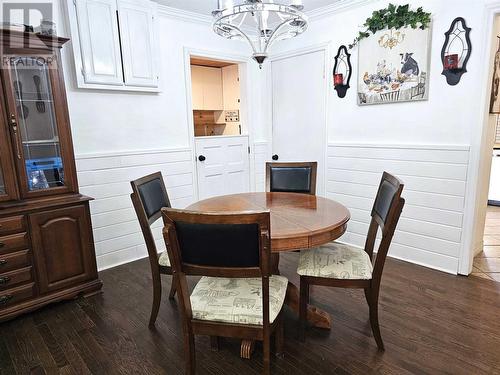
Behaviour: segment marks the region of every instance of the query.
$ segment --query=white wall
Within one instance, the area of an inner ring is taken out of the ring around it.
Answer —
[[[351,81],[351,87],[345,99],[338,98],[334,89],[330,90],[329,131],[328,142],[339,142],[404,143],[469,144],[472,132],[476,130],[473,124],[477,126],[479,117],[478,94],[480,90],[480,77],[487,65],[482,61],[485,38],[483,33],[484,19],[484,0],[455,0],[452,7],[449,0],[419,0],[410,2],[412,9],[421,6],[433,14],[430,80],[430,95],[428,101],[392,104],[388,105],[358,106],[356,101],[357,69],[357,48],[352,50],[353,75]],[[308,30],[300,37],[283,43],[276,51],[283,49],[296,49],[319,43],[331,42],[331,72],[334,62],[333,57],[341,44],[347,45],[353,40],[364,21],[375,10],[385,7],[390,1],[372,1],[369,5],[356,8],[311,22]],[[463,15],[472,31],[471,36],[473,51],[467,67],[468,71],[457,86],[449,86],[441,72],[440,52],[444,41],[444,33],[449,27],[453,18]],[[409,3],[406,1],[391,1],[395,3]],[[303,74],[307,74],[306,66]]]
[[[459,227],[460,235],[452,240],[459,242],[451,255],[455,261],[435,262],[436,247],[433,253],[417,262],[454,273],[458,272],[467,273],[468,264],[459,265],[464,253],[470,253],[472,246],[472,219],[474,215],[474,177],[477,173],[477,141],[481,136],[483,125],[483,96],[487,89],[484,85],[485,72],[488,68],[488,62],[484,60],[485,49],[489,47],[489,35],[486,35],[487,27],[485,6],[495,2],[487,0],[459,0],[451,2],[447,0],[419,0],[410,2],[412,9],[421,6],[433,15],[429,101],[367,106],[361,107],[357,105],[357,49],[352,50],[353,75],[347,97],[339,99],[331,84],[328,113],[328,143],[333,147],[340,144],[351,148],[365,144],[391,150],[395,145],[397,152],[392,152],[382,164],[389,172],[394,160],[418,164],[418,160],[406,158],[406,150],[420,147],[446,150],[457,147],[461,150],[470,150],[472,157],[467,160],[464,179],[465,191],[458,196],[459,206],[454,208],[463,218]],[[314,16],[306,33],[298,37],[275,46],[274,53],[301,49],[322,43],[330,43],[331,73],[337,48],[342,44],[348,45],[353,40],[364,21],[373,11],[387,6],[390,1],[376,1],[326,16]],[[442,74],[440,52],[445,39],[444,34],[448,29],[453,19],[460,16],[464,17],[471,28],[472,54],[467,67],[468,72],[462,76],[461,82],[456,86],[449,86]],[[415,248],[398,251],[397,257],[415,261],[413,252],[425,250],[417,244]],[[427,201],[426,208],[439,209],[441,197],[436,196]],[[413,169],[398,171],[403,179],[413,177]],[[442,193],[456,199],[451,183]],[[331,155],[329,167],[333,169],[338,162],[336,155]],[[335,185],[329,185],[329,193],[333,196],[340,194]],[[407,207],[418,206],[417,202],[407,199]],[[356,159],[351,159],[352,167],[361,162]],[[374,189],[367,187],[362,195],[371,196],[367,192]],[[419,229],[416,222],[412,231],[418,233]],[[370,155],[357,155],[361,158],[370,158]],[[307,67],[303,67],[303,74],[307,74]],[[408,1],[395,1],[402,5]],[[362,177],[358,174],[353,182]],[[448,178],[442,178],[444,184]]]
[[[129,181],[155,171],[161,171],[165,179],[172,205],[182,209],[197,199],[190,124],[192,114],[187,109],[187,96],[192,87],[186,87],[185,66],[185,48],[233,56],[250,56],[249,47],[243,43],[226,40],[214,34],[208,18],[193,15],[160,6],[159,22],[160,74],[160,94],[148,93],[77,89],[71,41],[66,44],[62,51],[71,124],[81,193],[96,198],[91,204],[92,218],[98,265],[100,270],[137,259],[147,255],[141,232],[129,196],[131,190]],[[263,139],[259,107],[262,99],[259,95],[262,73],[252,61],[243,71],[250,79],[242,84],[249,106],[244,127],[253,129],[253,136]],[[66,5],[73,7],[72,0],[55,1],[56,19],[59,35],[70,37]],[[158,248],[162,250],[161,222],[155,224],[154,233]]]

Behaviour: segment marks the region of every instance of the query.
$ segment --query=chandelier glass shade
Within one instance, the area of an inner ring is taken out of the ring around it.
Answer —
[[[269,49],[276,41],[292,38],[302,33],[307,29],[308,23],[307,17],[302,11],[302,0],[276,0],[288,3],[284,4],[276,3],[272,0],[246,0],[242,1],[218,0],[218,8],[212,12],[214,18],[213,29],[215,33],[226,38],[247,41],[251,46],[253,50],[252,58],[261,66],[268,56]]]

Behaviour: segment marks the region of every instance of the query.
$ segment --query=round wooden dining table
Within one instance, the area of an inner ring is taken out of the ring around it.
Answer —
[[[284,252],[314,248],[339,238],[345,231],[351,214],[348,209],[340,203],[323,197],[306,194],[271,192],[263,193],[245,193],[213,197],[190,205],[187,209],[208,212],[249,211],[269,210],[271,223],[271,245],[275,272],[279,274],[279,253]],[[309,304],[307,318],[309,323],[317,327],[331,329],[331,319],[329,313]],[[286,304],[298,314],[299,308],[299,292],[297,286],[290,282],[287,291]],[[253,342],[243,340],[241,350],[242,357],[249,358],[253,349]]]

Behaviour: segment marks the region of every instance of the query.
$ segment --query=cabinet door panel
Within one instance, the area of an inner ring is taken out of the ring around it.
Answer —
[[[130,86],[158,87],[158,82],[157,64],[156,57],[158,52],[158,48],[155,42],[155,5],[149,1],[130,0],[118,0],[118,8],[120,35],[122,43],[122,51],[124,63],[124,72],[125,84]]]
[[[240,96],[239,71],[238,65],[232,65],[222,68],[223,82],[223,88],[224,110],[240,110],[240,104],[239,100]]]
[[[22,197],[33,197],[77,191],[76,176],[72,143],[67,107],[60,65],[60,55],[55,54],[41,58],[37,56],[27,56],[21,55],[12,57],[10,65],[2,70],[6,90],[6,97],[8,105],[8,115],[12,138],[13,152],[18,168],[19,184]]]
[[[203,71],[201,67],[192,65],[191,68],[192,93],[192,106],[194,110],[204,110],[203,97]]]
[[[98,84],[123,85],[123,78],[120,47],[116,0],[76,0],[76,5],[83,66],[85,83]]]
[[[32,239],[33,251],[40,293],[47,293],[92,279],[97,277],[90,220],[88,210],[84,205],[31,214],[29,218],[32,231]]]
[[[203,95],[204,99],[204,109],[209,110],[223,110],[223,96],[222,75],[222,71],[220,68],[216,68],[202,67],[204,71],[203,79],[204,79]]]

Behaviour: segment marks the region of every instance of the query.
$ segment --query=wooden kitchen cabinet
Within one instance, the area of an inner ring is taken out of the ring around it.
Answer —
[[[97,292],[103,286],[98,278],[89,207],[90,198],[79,194],[74,155],[61,61],[60,49],[68,40],[64,38],[38,36],[32,33],[25,33],[0,29],[0,57],[4,65],[1,71],[0,90],[3,94],[0,103],[0,318],[0,322],[41,307],[49,303]]]
[[[221,111],[224,109],[223,96],[222,69],[218,68],[214,68],[201,66],[197,66],[191,65],[193,109],[196,110],[202,110]]]
[[[240,110],[240,90],[239,73],[239,69],[238,65],[231,65],[222,68],[223,92],[223,96],[224,110],[229,111]]]

